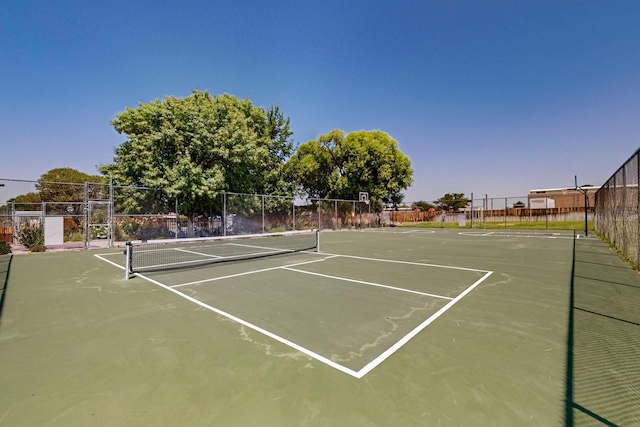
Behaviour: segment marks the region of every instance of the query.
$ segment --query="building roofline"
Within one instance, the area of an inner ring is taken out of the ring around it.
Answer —
[[[529,193],[535,192],[546,191],[559,191],[576,190],[573,188],[548,188],[546,189],[533,189],[529,190]],[[588,186],[583,186],[580,188],[587,189],[592,189],[596,190],[600,188],[601,188],[601,186],[597,186],[592,185]]]

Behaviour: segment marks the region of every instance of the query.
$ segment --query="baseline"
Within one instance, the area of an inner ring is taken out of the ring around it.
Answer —
[[[554,239],[574,239],[574,235],[570,234],[554,232],[544,232],[540,233],[532,232],[512,232],[490,231],[462,231],[457,233],[462,236],[483,237],[508,237],[531,238]],[[580,238],[579,233],[575,237]]]
[[[360,231],[370,233],[393,234],[433,234],[437,231],[434,230],[418,229],[413,229],[405,231],[401,231],[383,230],[369,229],[371,230],[362,230]]]

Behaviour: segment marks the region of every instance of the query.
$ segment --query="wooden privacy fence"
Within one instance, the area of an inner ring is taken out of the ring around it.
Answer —
[[[13,228],[14,227],[10,226],[5,227],[4,225],[0,224],[0,242],[5,242],[9,244],[13,244]]]
[[[427,212],[420,210],[414,210],[410,211],[406,210],[401,210],[399,211],[389,211],[391,214],[391,220],[395,222],[417,222],[432,221],[436,214],[432,212]]]
[[[510,208],[506,209],[485,210],[484,212],[484,216],[489,217],[503,217],[505,216],[522,217],[553,215],[560,215],[574,213],[584,213],[584,207],[566,207],[564,208],[531,209],[529,208]],[[594,213],[594,208],[590,207],[586,210],[590,213]],[[481,210],[480,213],[475,212],[476,217],[483,215]]]
[[[582,220],[584,213],[584,208],[576,207],[570,208],[550,208],[544,209],[514,208],[486,210],[474,210],[473,214],[474,220],[497,221],[504,221],[506,216],[507,221],[543,221],[546,219],[554,221],[571,221]],[[389,211],[389,219],[395,222],[405,223],[431,221],[438,222],[442,220],[442,211],[399,210],[397,211]],[[470,210],[456,212],[446,212],[445,221],[450,222],[458,222],[458,215],[464,215],[466,220],[470,220]],[[595,208],[590,207],[587,210],[591,219]]]

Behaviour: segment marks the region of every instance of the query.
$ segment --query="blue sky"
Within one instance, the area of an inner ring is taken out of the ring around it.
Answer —
[[[600,185],[640,146],[640,1],[454,1],[254,1],[112,1],[106,2],[5,0],[0,20],[0,178],[35,180],[52,168],[69,167],[94,175],[97,165],[111,162],[114,148],[125,140],[109,123],[119,111],[169,95],[185,97],[194,89],[231,94],[265,107],[276,103],[290,120],[296,143],[303,143],[335,128],[351,131],[380,129],[390,134],[413,163],[414,185],[405,192],[405,200],[432,200],[451,192],[498,197],[526,195],[530,189],[572,186],[575,174],[581,183]],[[7,181],[0,189],[0,202],[23,192],[22,186]]]

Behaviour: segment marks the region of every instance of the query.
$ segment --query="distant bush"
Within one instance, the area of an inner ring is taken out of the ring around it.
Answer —
[[[0,255],[3,255],[11,253],[11,247],[8,243],[4,242],[0,242]]]
[[[18,233],[18,239],[21,244],[26,247],[32,252],[45,252],[44,239],[44,229],[42,224],[23,224],[20,229]]]

